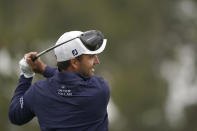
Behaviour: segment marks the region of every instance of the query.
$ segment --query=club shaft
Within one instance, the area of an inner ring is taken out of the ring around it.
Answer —
[[[60,46],[75,39],[80,37],[76,37],[74,38],[73,38],[69,40],[64,42],[57,45],[55,45],[37,54],[36,56],[32,57],[32,60],[33,62],[38,58],[44,54],[54,49],[55,48]]]

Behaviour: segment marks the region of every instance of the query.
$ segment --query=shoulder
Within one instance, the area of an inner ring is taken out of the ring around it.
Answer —
[[[92,79],[96,80],[100,82],[103,82],[107,83],[104,79],[104,78],[97,76],[92,76]]]
[[[105,79],[104,81],[104,78],[97,76],[92,76],[91,81],[90,79],[91,82],[90,83],[91,87],[97,87],[95,88],[98,95],[99,93],[99,96],[102,96],[102,98],[106,98],[107,102],[109,100],[110,94],[110,88],[108,83]]]
[[[90,82],[93,82],[95,84],[100,84],[98,85],[109,87],[108,83],[104,78],[97,76],[92,76],[90,80]]]

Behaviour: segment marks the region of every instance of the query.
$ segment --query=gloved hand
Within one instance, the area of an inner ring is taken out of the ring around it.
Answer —
[[[24,78],[29,78],[34,76],[35,74],[30,67],[26,61],[26,59],[24,58],[22,58],[19,63],[20,71],[21,69],[21,74],[22,74],[26,77]]]

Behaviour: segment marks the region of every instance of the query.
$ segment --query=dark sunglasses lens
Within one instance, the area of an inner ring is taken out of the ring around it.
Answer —
[[[102,33],[100,31],[94,30],[89,30],[91,31],[84,32],[80,37],[80,39],[86,48],[92,51],[94,51],[100,48],[103,42],[104,37]]]

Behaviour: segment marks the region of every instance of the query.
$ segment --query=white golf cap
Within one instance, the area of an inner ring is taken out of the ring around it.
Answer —
[[[57,60],[57,62],[59,62],[66,61],[81,55],[84,54],[98,54],[102,52],[105,48],[107,40],[108,39],[103,39],[101,45],[98,49],[94,50],[93,51],[88,49],[83,43],[80,38],[80,36],[85,32],[77,31],[70,31],[65,33],[57,40],[56,45],[58,45],[64,42],[66,43],[64,44],[63,44],[56,48],[54,50]],[[68,41],[70,42],[65,42]],[[90,37],[89,39],[91,39]],[[72,39],[74,40],[71,40]],[[72,41],[69,41],[70,40]]]

